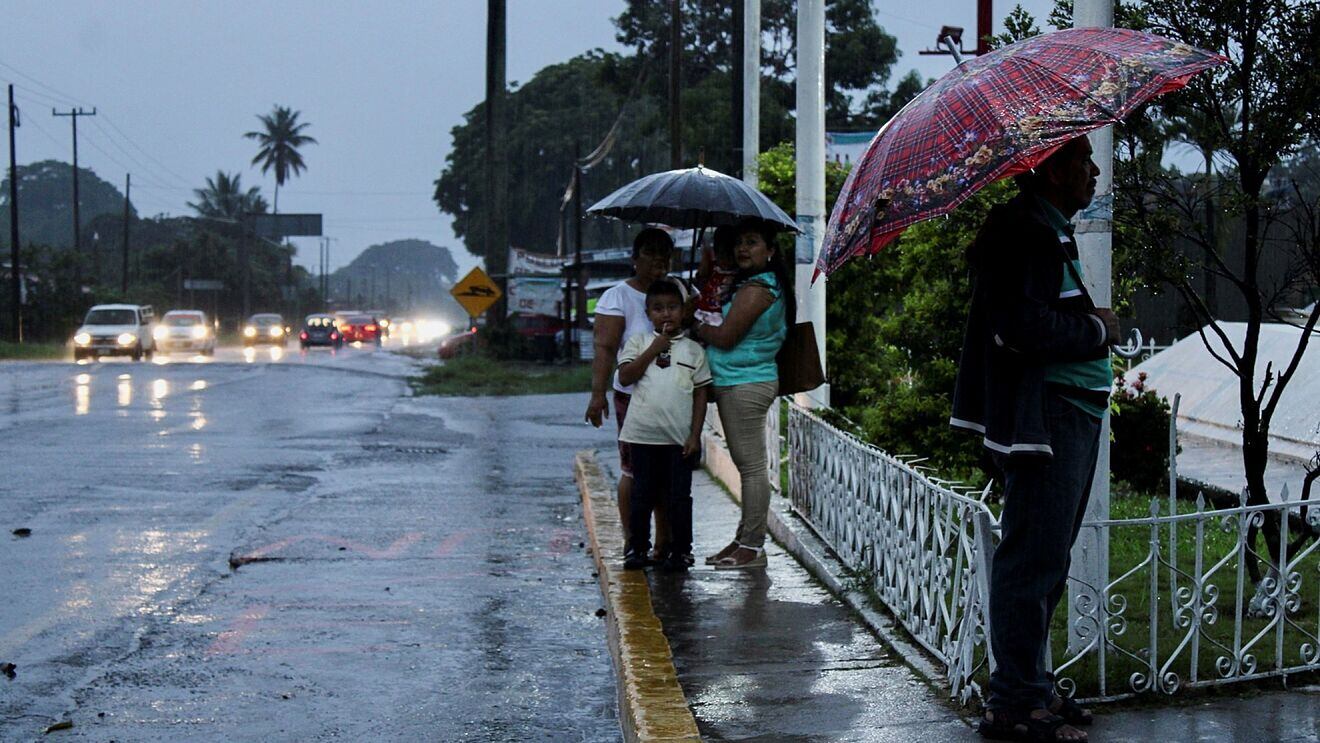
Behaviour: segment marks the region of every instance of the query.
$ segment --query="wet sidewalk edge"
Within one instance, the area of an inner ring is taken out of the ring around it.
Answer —
[[[792,511],[787,499],[776,493],[772,495],[767,522],[770,535],[835,596],[849,607],[880,640],[890,646],[902,661],[942,695],[947,697],[947,680],[942,670],[910,637],[892,618],[874,608],[866,594],[850,587],[849,571],[805,523]],[[740,503],[740,481],[736,467],[722,439],[708,429],[703,436],[703,464],[713,479],[720,484],[734,501]],[[951,705],[957,713],[967,721],[968,710]]]
[[[624,741],[701,741],[697,725],[678,679],[668,641],[652,607],[648,582],[643,571],[624,571],[622,567],[622,532],[615,501],[613,482],[605,476],[592,451],[581,451],[574,458],[574,475],[582,497],[583,512],[602,597],[606,605],[607,641],[616,674],[619,722]]]

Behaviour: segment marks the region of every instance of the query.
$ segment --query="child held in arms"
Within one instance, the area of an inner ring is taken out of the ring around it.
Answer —
[[[625,569],[644,569],[649,563],[651,511],[662,497],[669,517],[671,537],[665,554],[659,556],[663,570],[683,573],[691,563],[692,536],[692,464],[700,449],[709,388],[712,378],[703,347],[683,334],[685,292],[675,280],[665,278],[654,281],[646,292],[645,307],[654,332],[632,336],[619,354],[618,378],[621,385],[636,385],[620,438],[631,445],[634,482],[630,518],[631,537],[625,552]]]
[[[722,307],[729,302],[738,269],[734,253],[738,235],[736,227],[723,225],[714,231],[713,250],[704,251],[696,280],[700,290],[696,303],[695,318],[708,325],[715,326],[721,325],[723,320]]]

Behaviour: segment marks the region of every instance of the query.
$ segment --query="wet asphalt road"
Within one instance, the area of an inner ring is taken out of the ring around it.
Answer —
[[[0,740],[32,739],[57,720],[73,721],[62,737],[92,740],[618,740],[614,682],[597,608],[600,604],[569,466],[573,450],[609,445],[610,435],[578,423],[586,400],[576,395],[495,399],[411,398],[404,380],[414,364],[398,355],[361,350],[284,355],[221,349],[214,361],[174,357],[153,363],[0,364],[0,504],[0,663],[15,663],[15,677],[0,679]]]

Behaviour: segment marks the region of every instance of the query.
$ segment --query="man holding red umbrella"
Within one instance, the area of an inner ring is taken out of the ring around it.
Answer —
[[[1004,491],[1001,536],[992,564],[989,603],[991,643],[995,664],[989,683],[986,715],[979,728],[985,737],[1015,740],[1086,740],[1078,726],[1091,724],[1090,714],[1072,701],[1055,695],[1045,660],[1048,625],[1066,587],[1072,546],[1082,522],[1097,458],[1102,420],[1112,383],[1108,347],[1118,343],[1119,325],[1111,309],[1096,308],[1085,288],[1070,219],[1093,200],[1098,172],[1087,137],[1069,140],[1032,171],[1016,177],[1021,194],[990,213],[967,257],[974,273],[974,290],[956,384],[951,425],[981,435],[984,462]]]

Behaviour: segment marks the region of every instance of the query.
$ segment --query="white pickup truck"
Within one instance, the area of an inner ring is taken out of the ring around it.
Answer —
[[[148,305],[118,304],[105,304],[92,307],[74,336],[74,359],[78,360],[106,355],[128,355],[135,361],[151,357],[155,350],[154,331],[155,318],[153,308]]]

